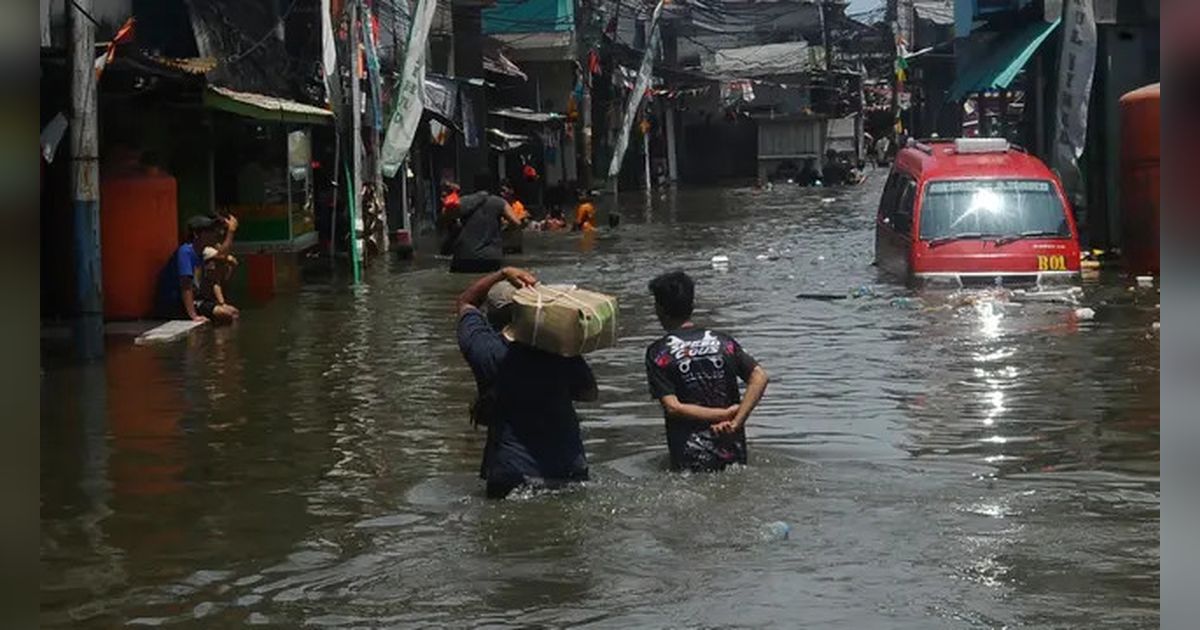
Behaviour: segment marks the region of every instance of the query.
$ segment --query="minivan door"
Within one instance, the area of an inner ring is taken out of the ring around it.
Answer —
[[[911,248],[912,212],[913,197],[915,193],[915,183],[911,177],[901,171],[892,171],[882,194],[876,229],[876,263],[879,268],[898,278],[907,278],[909,271],[908,261]]]

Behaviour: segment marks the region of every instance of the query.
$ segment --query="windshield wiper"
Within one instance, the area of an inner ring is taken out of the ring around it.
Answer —
[[[1011,234],[996,238],[995,245],[1000,246],[1020,240],[1030,238],[1046,237],[1063,238],[1068,238],[1058,231],[1035,230],[1022,232],[1019,234]]]
[[[954,241],[976,239],[982,238],[984,235],[979,232],[964,232],[958,234],[943,236],[931,239],[927,242],[929,247],[934,247]]]

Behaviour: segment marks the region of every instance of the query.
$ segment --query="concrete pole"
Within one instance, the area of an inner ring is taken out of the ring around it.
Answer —
[[[94,68],[95,46],[94,26],[88,17],[92,12],[94,0],[78,0],[76,6],[68,5],[71,34],[69,43],[71,67],[71,110],[70,125],[72,192],[74,220],[74,236],[76,291],[80,314],[76,329],[77,351],[82,359],[98,359],[104,355],[103,302],[100,241],[98,147],[97,80]]]
[[[352,180],[353,212],[351,228],[352,232],[351,237],[359,246],[356,253],[360,259],[365,259],[365,244],[358,240],[364,231],[362,193],[363,186],[362,115],[362,106],[363,102],[359,69],[360,54],[359,50],[360,38],[361,0],[354,0],[351,6],[350,33],[351,105],[352,136],[351,141],[353,178]]]
[[[643,133],[644,174],[646,185],[646,192],[652,191],[652,185],[650,159],[649,133],[647,128]],[[649,116],[649,102],[646,105],[647,108],[646,115]]]
[[[865,160],[867,149],[864,136],[865,126],[865,85],[866,71],[863,63],[859,60],[858,67],[858,76],[857,80],[858,96],[858,111],[855,121],[855,130],[856,156],[857,160]]]
[[[665,117],[667,148],[668,174],[669,181],[674,182],[678,181],[678,172],[675,125],[675,104],[673,100],[666,107],[666,113]]]
[[[584,171],[581,178],[585,191],[591,191],[593,170],[592,141],[593,132],[592,115],[592,91],[590,70],[586,61],[583,65],[585,74],[583,95],[581,107],[582,111],[583,128],[582,133],[583,137],[582,148],[584,156]]]

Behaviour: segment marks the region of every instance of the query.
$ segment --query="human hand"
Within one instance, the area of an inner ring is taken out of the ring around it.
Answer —
[[[225,223],[228,230],[232,232],[237,230],[239,225],[237,218],[233,215],[229,215],[225,217]]]
[[[504,267],[501,272],[505,279],[518,288],[522,288],[536,285],[538,282],[537,278],[530,272],[516,267]]]
[[[734,421],[740,405],[731,405],[725,409],[722,416],[722,420],[711,425],[713,432],[718,435],[723,435],[735,433],[740,428],[741,424]]]
[[[191,318],[192,321],[200,323],[206,323],[210,321],[207,317],[200,315],[196,315]]]

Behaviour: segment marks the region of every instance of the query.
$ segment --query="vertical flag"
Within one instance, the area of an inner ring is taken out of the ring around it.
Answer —
[[[628,145],[629,135],[641,101],[647,92],[652,73],[652,64],[660,37],[658,22],[665,0],[659,0],[654,8],[649,28],[649,38],[636,81],[629,95],[624,112],[617,142],[611,160],[608,174],[610,178],[618,175],[623,157]]]
[[[1055,138],[1052,157],[1054,166],[1068,191],[1076,196],[1082,193],[1082,185],[1077,162],[1082,153],[1086,139],[1088,109],[1095,63],[1097,42],[1092,0],[1067,0],[1064,4],[1063,38],[1058,72],[1059,76],[1055,122]]]
[[[388,177],[394,176],[400,169],[408,153],[423,110],[426,43],[437,6],[437,0],[418,0],[408,35],[395,106],[388,125],[382,149],[383,173]]]

